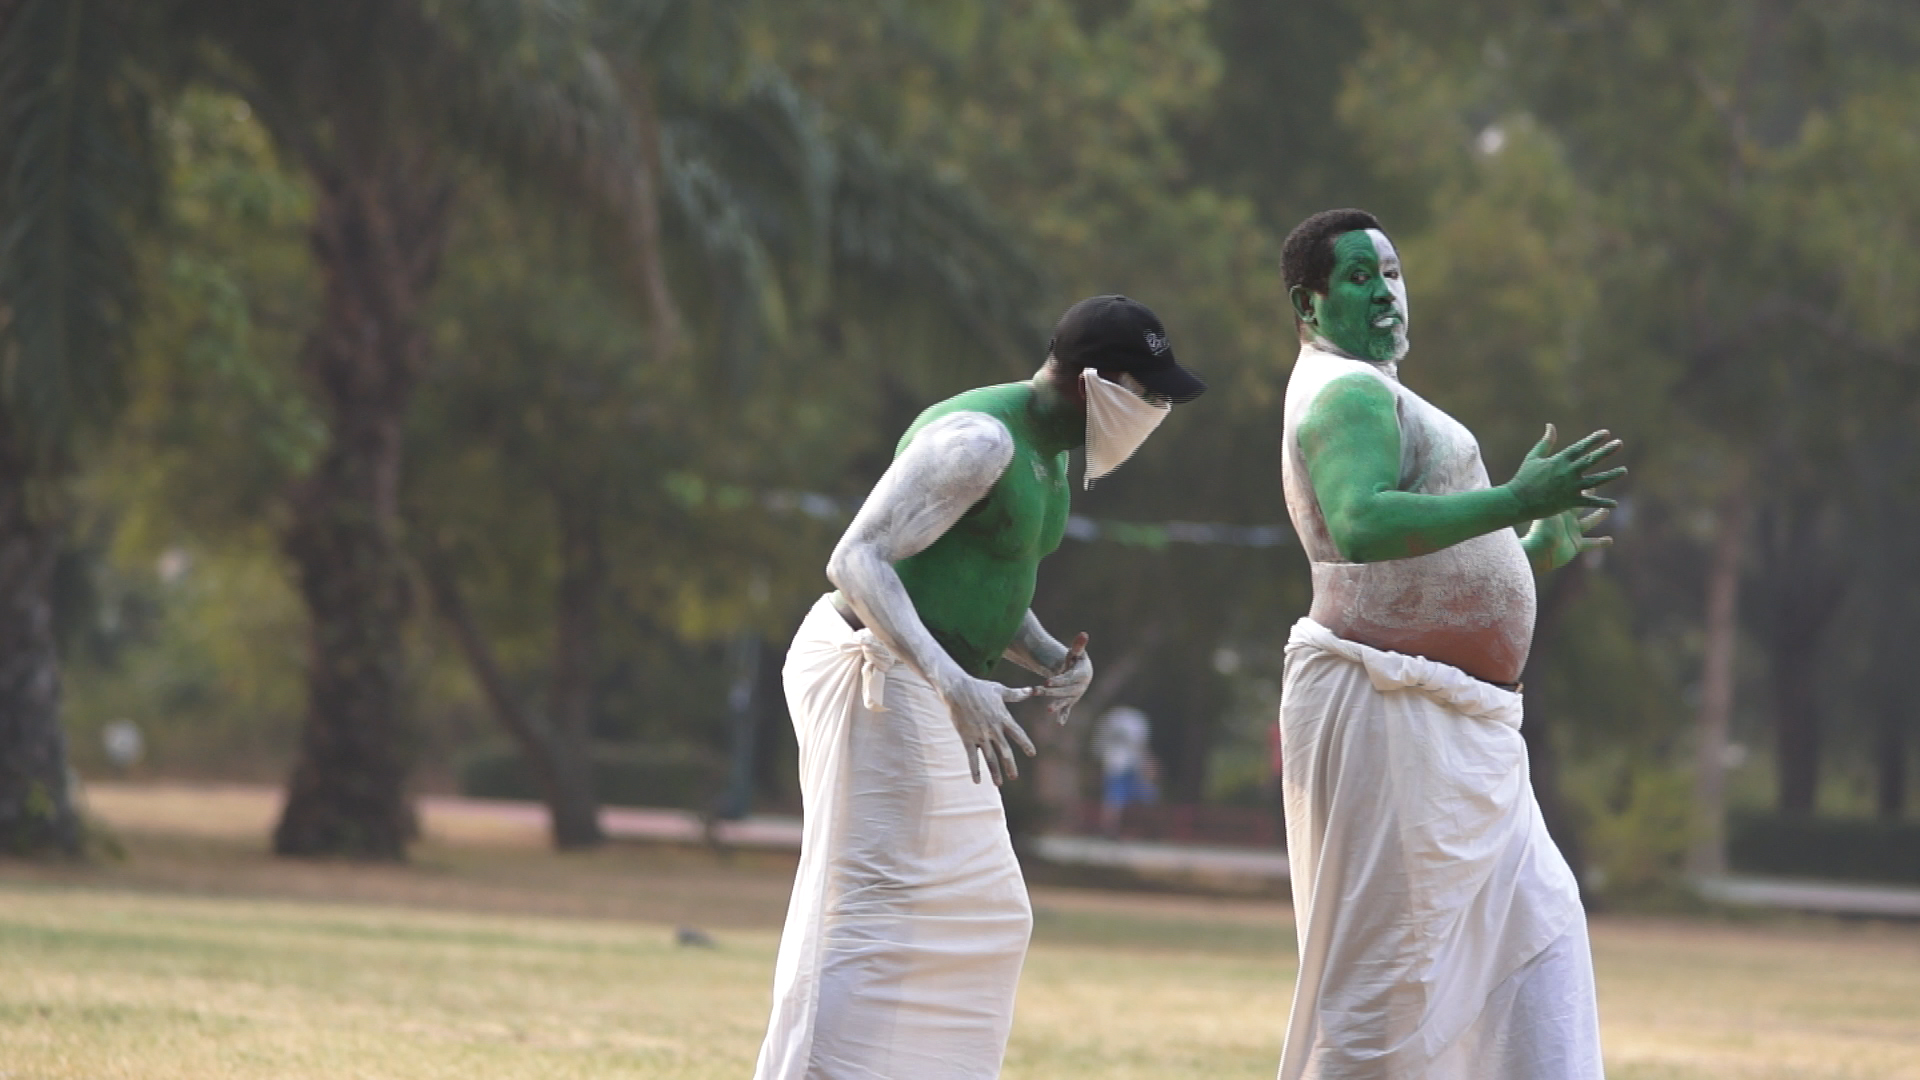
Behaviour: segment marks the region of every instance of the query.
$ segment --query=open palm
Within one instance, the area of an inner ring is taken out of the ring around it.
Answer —
[[[1612,545],[1612,537],[1591,537],[1586,534],[1605,520],[1611,511],[1601,508],[1583,514],[1575,510],[1568,510],[1536,521],[1527,535],[1526,544],[1535,568],[1543,571],[1560,568],[1579,554]]]

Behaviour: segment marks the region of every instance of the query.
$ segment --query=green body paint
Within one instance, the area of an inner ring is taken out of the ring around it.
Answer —
[[[930,407],[920,415],[898,443],[897,454],[931,421],[954,412],[978,412],[994,417],[1006,426],[1016,446],[1013,458],[988,495],[927,549],[894,565],[925,627],[963,670],[984,678],[1012,641],[1032,603],[1040,560],[1058,548],[1064,534],[1069,507],[1068,448],[1081,442],[1084,422],[1072,415],[1065,424],[1036,410],[1034,384],[1023,382],[975,389]]]
[[[1529,521],[1514,494],[1504,486],[1438,496],[1399,490],[1402,450],[1396,396],[1378,380],[1361,375],[1348,375],[1330,382],[1309,410],[1297,434],[1330,536],[1344,558],[1355,563],[1414,557],[1438,551],[1484,533]]]
[[[1619,447],[1600,431],[1554,454],[1552,427],[1506,485],[1489,485],[1470,432],[1398,383],[1397,366],[1407,350],[1407,302],[1397,254],[1383,233],[1370,229],[1344,233],[1333,240],[1334,263],[1324,294],[1296,284],[1289,294],[1307,344],[1289,389],[1289,507],[1316,571],[1313,617],[1334,632],[1382,648],[1428,656],[1497,683],[1517,679],[1532,634],[1532,587],[1512,576],[1553,569],[1580,552],[1607,542],[1583,537],[1599,515],[1577,516],[1574,508],[1612,506],[1590,489],[1625,472],[1624,468],[1590,475],[1585,471]],[[1489,536],[1532,523],[1524,538]]]
[[[1375,229],[1345,233],[1334,241],[1335,266],[1330,275],[1327,293],[1314,302],[1314,327],[1323,342],[1346,354],[1378,364],[1395,365],[1407,352],[1408,307],[1398,254],[1386,237]]]
[[[1327,384],[1304,417],[1297,433],[1329,532],[1343,557],[1358,563],[1405,558],[1431,553],[1491,531],[1546,519],[1522,540],[1535,570],[1555,569],[1581,550],[1584,527],[1570,506],[1612,506],[1611,502],[1566,491],[1566,470],[1547,468],[1558,458],[1578,459],[1575,476],[1617,446],[1594,450],[1606,433],[1597,433],[1548,460],[1552,429],[1508,484],[1477,491],[1432,496],[1397,490],[1402,452],[1395,394],[1374,379],[1350,375]],[[1408,303],[1398,254],[1383,232],[1371,229],[1345,233],[1333,240],[1334,264],[1325,295],[1295,289],[1295,311],[1321,344],[1392,371],[1407,349]],[[1596,485],[1625,471],[1590,478]]]

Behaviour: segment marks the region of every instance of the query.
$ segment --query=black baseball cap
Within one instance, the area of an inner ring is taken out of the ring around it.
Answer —
[[[1051,354],[1063,363],[1074,367],[1127,372],[1148,390],[1177,403],[1190,401],[1206,389],[1205,383],[1177,363],[1163,323],[1148,307],[1121,294],[1090,297],[1070,306],[1056,326],[1050,346]]]

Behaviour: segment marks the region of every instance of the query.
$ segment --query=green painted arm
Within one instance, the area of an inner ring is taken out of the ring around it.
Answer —
[[[1424,555],[1496,530],[1556,516],[1578,507],[1612,507],[1614,502],[1591,494],[1590,489],[1626,473],[1624,467],[1586,476],[1584,471],[1618,448],[1617,440],[1595,447],[1608,433],[1599,431],[1559,452],[1550,452],[1554,434],[1551,424],[1509,483],[1478,491],[1441,495],[1398,491],[1401,446],[1395,398],[1391,390],[1372,377],[1356,373],[1330,382],[1304,416],[1298,435],[1309,476],[1333,542],[1343,557],[1353,562],[1370,562]],[[1529,530],[1529,557],[1539,569],[1561,555],[1564,545],[1551,531]]]

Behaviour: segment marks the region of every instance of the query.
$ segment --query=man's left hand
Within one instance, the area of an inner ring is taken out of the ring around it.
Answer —
[[[1086,653],[1088,634],[1080,632],[1044,683],[1034,689],[1034,697],[1049,699],[1048,711],[1060,723],[1065,724],[1072,708],[1086,692],[1093,674],[1092,664]]]
[[[1557,569],[1573,559],[1577,555],[1611,545],[1612,537],[1590,537],[1586,534],[1606,519],[1610,511],[1601,509],[1582,515],[1577,511],[1570,510],[1535,521],[1523,541],[1534,567],[1542,571]]]

